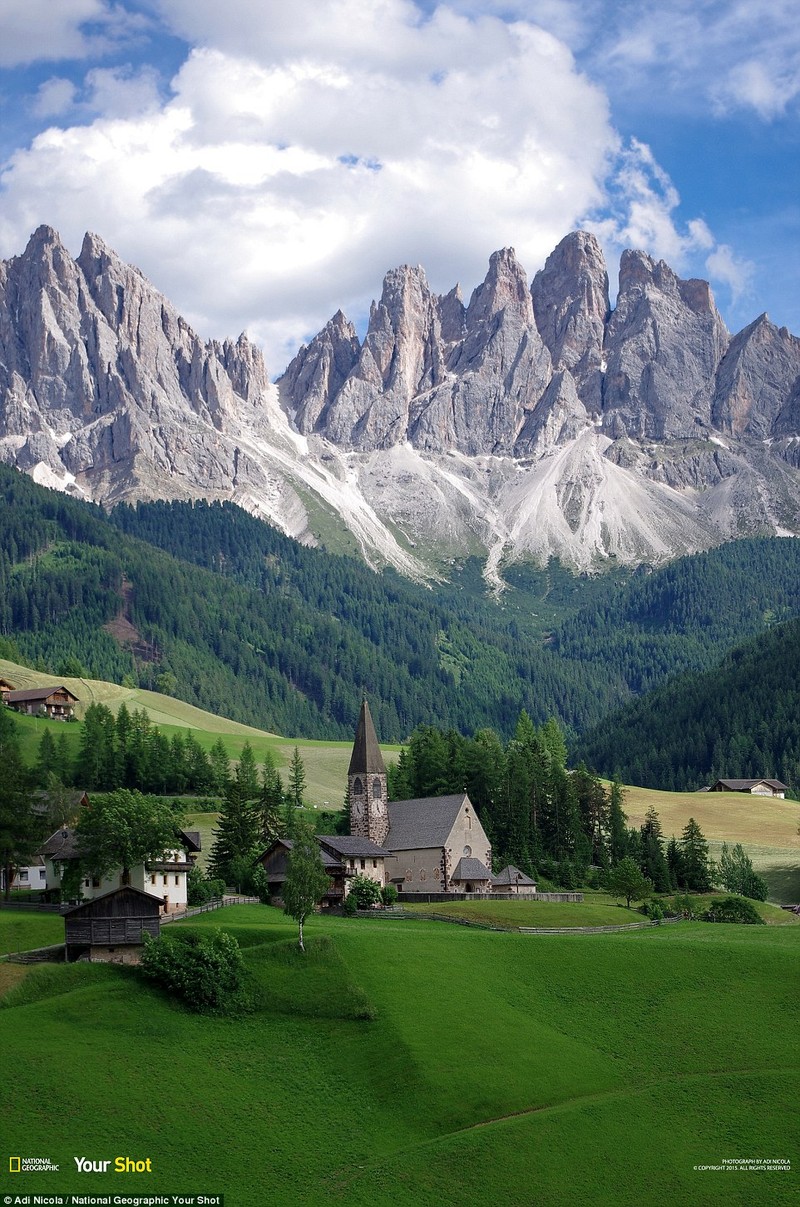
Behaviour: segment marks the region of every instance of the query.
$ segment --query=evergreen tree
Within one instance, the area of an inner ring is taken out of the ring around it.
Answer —
[[[292,809],[301,809],[304,805],[304,794],[306,786],[306,777],[305,768],[297,746],[295,746],[289,768],[287,783],[287,801]]]
[[[236,884],[241,880],[243,862],[249,867],[259,852],[260,838],[260,819],[258,810],[253,803],[243,799],[238,783],[234,778],[228,784],[225,790],[223,807],[219,815],[217,827],[213,830],[213,842],[209,862],[211,876],[222,879],[227,883]]]
[[[10,887],[17,867],[26,862],[33,854],[40,836],[30,806],[30,778],[21,758],[18,727],[8,709],[0,707],[0,765],[2,772],[0,779],[0,865],[4,872],[6,900],[10,895]]]
[[[215,741],[210,752],[209,763],[211,790],[221,795],[225,793],[230,781],[230,760],[223,740],[221,736]]]
[[[694,818],[690,818],[682,833],[681,843],[683,884],[687,889],[698,892],[707,892],[711,887],[711,879],[707,843],[698,824]]]
[[[766,900],[768,889],[766,881],[756,873],[751,860],[740,844],[736,844],[730,852],[727,843],[723,843],[720,861],[717,869],[719,882],[729,891],[756,900]]]
[[[625,856],[627,849],[627,835],[626,826],[627,818],[623,810],[624,796],[624,790],[618,777],[615,777],[612,783],[609,802],[609,852],[612,864],[616,863]]]
[[[662,831],[659,815],[652,804],[648,809],[641,830],[641,869],[644,875],[651,880],[656,892],[668,892],[672,886],[669,869],[662,844]]]
[[[244,800],[256,800],[260,794],[260,786],[257,766],[253,750],[250,742],[246,740],[241,752],[235,775],[241,795]]]
[[[58,761],[56,744],[50,729],[45,729],[38,745],[34,776],[37,784],[41,787],[46,787],[49,777],[57,773],[56,769]]]
[[[673,891],[684,883],[684,868],[682,851],[674,835],[673,835],[668,843],[666,851],[666,857],[670,879],[670,886]]]
[[[265,756],[262,772],[262,781],[258,804],[260,840],[265,847],[275,838],[280,837],[282,828],[284,793],[282,779],[276,767],[273,754],[268,750]]]

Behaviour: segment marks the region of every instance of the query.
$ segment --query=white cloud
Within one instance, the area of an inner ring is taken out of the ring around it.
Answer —
[[[605,94],[578,70],[567,44],[530,21],[477,16],[442,5],[425,10],[408,0],[324,0],[227,0],[157,0],[173,31],[196,45],[173,80],[170,100],[160,100],[154,72],[92,68],[85,81],[79,104],[100,115],[88,124],[49,128],[11,157],[1,174],[0,255],[18,253],[34,226],[47,221],[76,251],[85,228],[96,230],[125,258],[139,265],[205,336],[235,335],[245,327],[265,345],[271,371],[279,372],[300,340],[314,333],[340,305],[353,319],[364,315],[386,269],[403,262],[423,263],[435,290],[449,289],[459,278],[468,291],[484,276],[489,253],[510,243],[531,274],[564,234],[591,214],[613,253],[623,244],[642,247],[680,266],[689,254],[713,249],[713,236],[700,218],[679,226],[677,192],[644,143],[620,150]],[[562,4],[547,4],[551,20]],[[609,171],[612,218],[607,218]]]
[[[734,305],[750,291],[755,270],[753,263],[745,259],[737,257],[730,246],[726,244],[719,244],[706,259],[705,264],[711,279],[722,283],[729,288]]]
[[[615,77],[620,84],[636,91],[646,105],[663,103],[669,96],[670,104],[696,110],[699,103],[721,116],[749,108],[766,121],[783,115],[800,94],[800,28],[796,0],[627,0],[621,4],[605,0],[606,22],[593,56],[598,67],[606,66],[605,78]]]
[[[36,62],[81,59],[107,51],[151,24],[144,14],[131,13],[120,4],[111,3],[107,0],[0,0],[0,68]]]
[[[35,115],[44,118],[58,116],[68,111],[73,105],[77,89],[73,82],[64,78],[52,77],[40,85],[33,102],[32,109]]]

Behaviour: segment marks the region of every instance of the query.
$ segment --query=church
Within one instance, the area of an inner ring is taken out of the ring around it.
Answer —
[[[392,802],[388,801],[387,774],[366,698],[361,706],[348,773],[351,835],[374,844],[382,853],[384,883],[393,883],[401,895],[420,893],[484,893],[492,891],[491,844],[466,793],[437,797]]]

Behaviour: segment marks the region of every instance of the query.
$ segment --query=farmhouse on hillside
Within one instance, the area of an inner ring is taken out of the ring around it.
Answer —
[[[17,690],[10,690],[3,693],[4,703],[17,711],[28,715],[45,716],[51,719],[67,720],[74,716],[75,706],[80,700],[64,685]]]
[[[321,902],[323,908],[340,905],[348,891],[348,881],[357,875],[365,876],[374,880],[383,888],[387,882],[385,869],[386,859],[393,859],[390,852],[363,838],[336,835],[332,836],[317,836],[322,864],[330,878],[330,884]],[[288,869],[288,858],[293,846],[292,840],[278,837],[256,860],[265,870],[269,884],[270,896],[281,900]]]
[[[126,870],[119,868],[102,877],[85,874],[81,886],[81,895],[84,901],[103,897],[120,888],[129,887],[158,900],[160,912],[171,913],[183,910],[187,907],[187,877],[201,848],[200,832],[178,830],[176,834],[175,845],[160,861],[137,865]],[[79,858],[76,830],[70,827],[62,827],[49,837],[39,851],[46,864],[46,888],[49,893],[60,888],[65,866]]]
[[[784,799],[788,789],[786,785],[774,779],[718,779],[708,790],[714,792],[735,792]]]

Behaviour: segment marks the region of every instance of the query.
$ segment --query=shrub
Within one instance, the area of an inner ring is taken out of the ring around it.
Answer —
[[[678,894],[673,898],[672,909],[673,913],[685,919],[691,920],[698,916],[698,904],[697,899],[688,894]]]
[[[642,908],[642,912],[651,920],[657,922],[661,922],[665,915],[664,909],[661,902],[656,899],[646,901]]]
[[[729,896],[725,898],[716,898],[711,901],[703,916],[703,920],[711,922],[720,922],[753,925],[761,925],[765,923],[750,900],[741,897]]]
[[[197,865],[193,865],[187,876],[187,901],[189,906],[195,906],[204,904],[210,900],[224,895],[225,887],[224,881],[206,877]]]
[[[342,912],[345,916],[354,917],[359,907],[356,897],[352,893],[345,897],[342,903]]]
[[[384,907],[390,908],[396,905],[398,898],[398,891],[395,885],[390,884],[381,889],[381,899]]]
[[[257,896],[259,900],[262,904],[270,904],[271,896],[268,877],[263,866],[259,865],[253,869],[250,878],[250,890],[252,894]]]
[[[201,934],[182,930],[157,939],[146,935],[141,967],[142,973],[169,993],[182,999],[188,1007],[198,1012],[227,1014],[240,1012],[250,1004],[244,990],[244,965],[239,945],[234,937],[220,930]]]
[[[366,876],[357,875],[351,882],[348,896],[356,899],[358,909],[366,910],[381,902],[381,888],[377,882]]]

